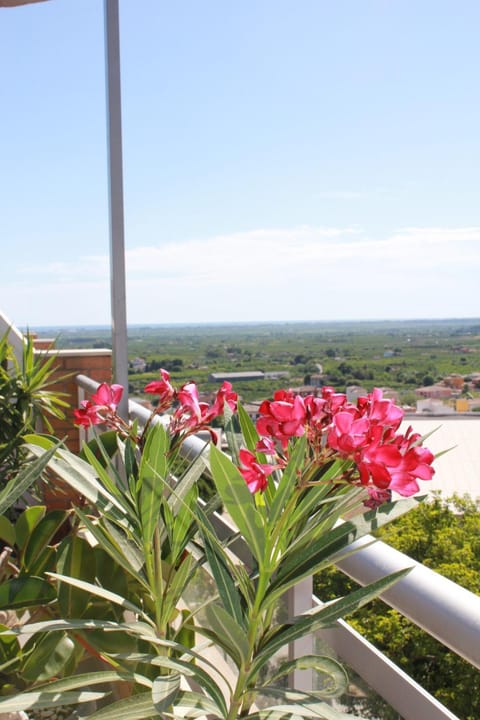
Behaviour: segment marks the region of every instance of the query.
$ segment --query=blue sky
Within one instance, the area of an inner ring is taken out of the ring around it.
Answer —
[[[137,323],[478,317],[477,289],[480,272],[480,96],[478,85],[480,5],[477,0],[178,0],[120,0],[128,322]],[[3,248],[0,310],[19,326],[105,324],[110,318],[105,112],[103,0],[54,0],[16,9],[0,9],[0,124],[0,240]]]

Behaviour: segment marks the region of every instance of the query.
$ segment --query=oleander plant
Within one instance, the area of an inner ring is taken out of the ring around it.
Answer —
[[[167,371],[161,369],[159,379],[144,389],[158,397],[158,405],[144,428],[120,417],[117,411],[123,388],[105,384],[75,412],[77,424],[96,432],[95,442],[86,445],[80,458],[42,435],[28,436],[29,451],[45,462],[50,478],[57,476],[85,498],[72,512],[71,532],[62,540],[54,570],[46,570],[45,579],[54,589],[52,616],[3,630],[2,638],[67,636],[78,649],[78,667],[0,699],[0,712],[26,711],[94,700],[97,706],[79,712],[92,720],[205,717],[211,719],[348,718],[332,701],[345,690],[349,678],[334,658],[313,654],[286,660],[285,649],[296,640],[327,627],[366,604],[408,572],[408,568],[299,615],[288,617],[280,608],[287,592],[304,578],[322,571],[352,552],[351,543],[418,504],[419,481],[432,479],[434,458],[417,433],[399,429],[404,414],[377,389],[354,404],[328,386],[305,398],[283,389],[261,404],[255,422],[248,416],[228,382],[222,385],[211,404],[202,402],[194,382],[174,389]],[[294,669],[312,669],[317,675],[316,692],[288,690],[285,680]],[[184,459],[189,437],[205,429],[210,437],[193,459]],[[199,494],[199,480],[207,476],[215,486],[214,496],[207,501]],[[112,457],[101,437],[114,431],[118,452]],[[192,587],[203,582],[209,592],[198,592],[195,603],[185,601]],[[210,425],[223,415],[224,433]],[[227,453],[218,447],[223,436],[229,441]]]

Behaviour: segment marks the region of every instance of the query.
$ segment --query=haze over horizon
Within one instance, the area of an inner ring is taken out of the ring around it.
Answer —
[[[177,4],[144,0],[142,7],[120,0],[128,325],[247,322],[301,322],[473,318],[480,312],[474,300],[480,269],[480,153],[478,84],[480,4],[474,0],[426,0],[416,3],[297,0],[247,0],[237,5],[215,0]],[[0,61],[7,70],[2,83],[2,191],[0,195],[0,234],[3,244],[0,308],[18,327],[109,325],[110,313],[104,66],[103,2],[53,0],[0,12]]]

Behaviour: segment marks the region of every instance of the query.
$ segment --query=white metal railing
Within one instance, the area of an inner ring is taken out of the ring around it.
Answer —
[[[380,541],[370,544],[373,537],[365,537],[350,546],[357,551],[337,564],[338,568],[359,583],[365,585],[397,570],[412,567],[412,571],[381,596],[382,600],[475,667],[480,668],[480,597],[472,593]],[[330,629],[322,631],[321,635],[344,662],[348,663],[358,674],[406,720],[457,720],[459,719],[344,621],[339,621]],[[300,583],[293,591],[288,603],[292,613],[307,610],[321,602],[312,595],[312,584]],[[187,457],[195,456],[205,448],[204,442],[192,435],[184,444]],[[130,416],[143,423],[151,416],[149,411],[133,401],[129,401]],[[223,518],[217,515],[214,523],[221,537],[230,536],[233,529]],[[76,376],[80,388],[90,393],[95,391],[99,384],[84,376]],[[311,675],[304,672],[295,678],[298,689],[311,689]],[[232,549],[239,558],[248,563],[248,550],[240,539]],[[311,652],[312,639],[306,639],[307,647],[298,646],[291,648],[291,652]]]
[[[25,342],[24,336],[8,319],[1,311],[0,314],[0,339],[8,332],[8,341],[12,348],[18,363],[21,365],[23,358],[23,353]]]

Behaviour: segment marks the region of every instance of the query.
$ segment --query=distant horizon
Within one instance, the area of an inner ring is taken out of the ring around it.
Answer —
[[[480,322],[480,316],[467,317],[421,318],[411,318],[387,319],[383,318],[367,319],[319,320],[270,320],[248,321],[215,321],[193,322],[151,323],[128,323],[126,328],[159,328],[182,327],[226,327],[276,325],[331,325],[354,324],[400,324],[404,323],[421,324],[459,323],[466,322],[471,323]],[[17,328],[23,332],[29,331],[66,330],[111,330],[111,324],[77,324],[69,325],[57,324],[49,325],[21,326]]]

